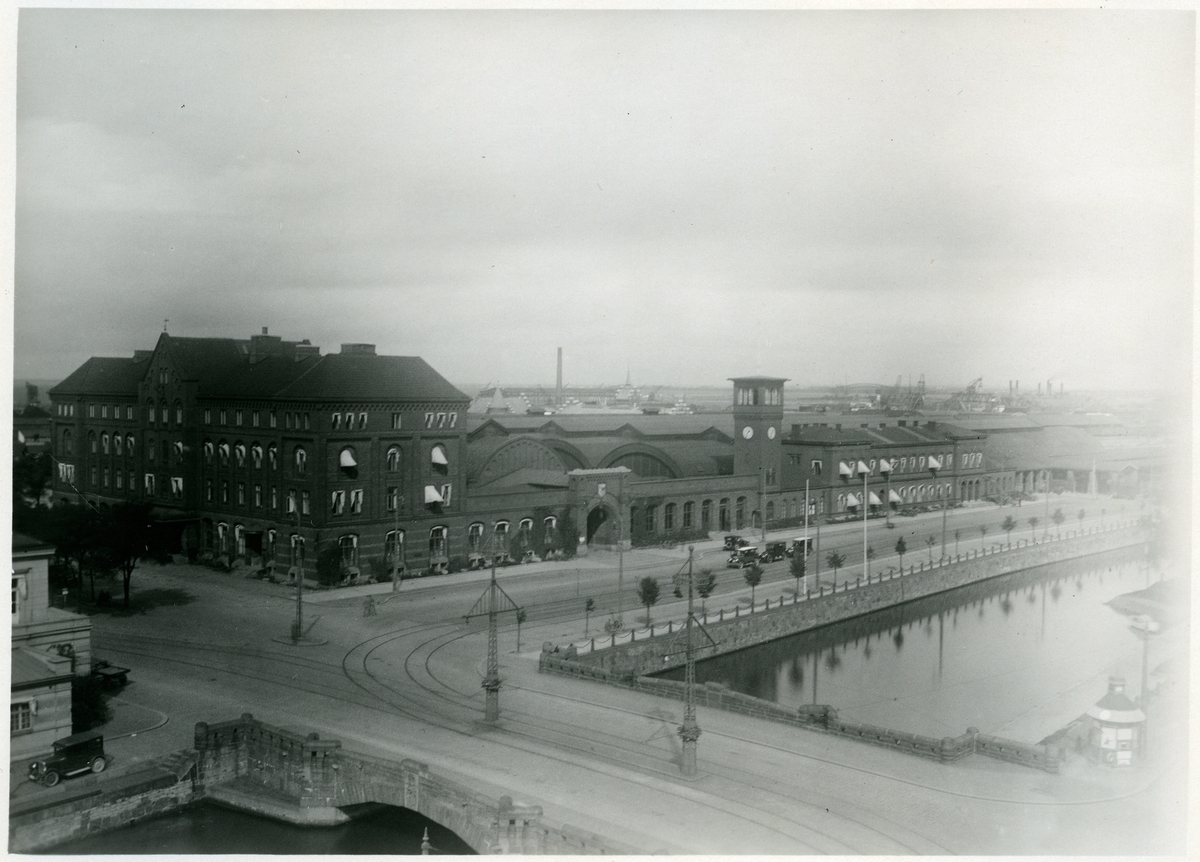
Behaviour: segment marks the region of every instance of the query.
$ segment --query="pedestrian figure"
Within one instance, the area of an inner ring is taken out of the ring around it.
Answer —
[[[392,592],[395,593],[399,592],[402,579],[402,574],[398,569],[392,573]]]
[[[372,595],[367,595],[363,604],[363,617],[373,616],[376,614],[375,601]]]

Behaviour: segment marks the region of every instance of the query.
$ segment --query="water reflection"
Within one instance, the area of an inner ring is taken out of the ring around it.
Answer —
[[[959,734],[969,725],[991,732],[1037,735],[1033,743],[1057,728],[1039,729],[1054,721],[1054,709],[1072,711],[1076,702],[1089,703],[1103,695],[1103,687],[1090,698],[1090,679],[1115,671],[1137,679],[1139,642],[1128,632],[1127,621],[1103,603],[1119,594],[1145,587],[1138,549],[1133,548],[1014,573],[698,663],[697,682],[718,681],[736,690],[784,704],[829,703],[848,718],[933,735]],[[662,675],[682,680],[682,669]],[[1065,715],[1063,723],[1080,714]]]

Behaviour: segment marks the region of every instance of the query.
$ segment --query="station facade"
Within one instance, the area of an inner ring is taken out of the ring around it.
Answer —
[[[91,358],[49,393],[54,425],[54,499],[108,505],[124,500],[145,501],[172,537],[173,552],[315,575],[321,557],[345,575],[383,577],[397,565],[414,575],[478,565],[494,556],[516,559],[693,538],[708,533],[802,524],[807,490],[809,518],[861,512],[865,466],[868,507],[875,512],[980,497],[984,435],[939,422],[878,418],[854,428],[789,416],[785,427],[782,377],[734,377],[730,412],[665,416],[627,414],[565,415],[467,415],[470,399],[418,357],[378,356],[372,344],[343,344],[339,353],[325,354],[306,341],[286,341],[265,331],[246,340],[160,336],[155,347],[126,358]]]

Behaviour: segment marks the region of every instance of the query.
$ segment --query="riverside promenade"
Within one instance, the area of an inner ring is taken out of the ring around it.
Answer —
[[[490,575],[482,571],[406,583],[394,597],[381,585],[323,592],[307,605],[304,619],[323,643],[299,647],[277,641],[295,617],[294,593],[280,585],[187,566],[141,567],[133,590],[144,602],[133,612],[94,615],[96,653],[133,668],[132,683],[119,697],[146,717],[146,729],[111,741],[112,771],[48,789],[23,784],[20,797],[78,790],[84,782],[113,780],[191,743],[195,723],[232,720],[247,712],[276,727],[340,740],[345,748],[391,761],[418,760],[449,780],[491,797],[511,796],[516,806],[538,806],[548,820],[609,838],[644,853],[874,854],[1183,853],[1183,759],[1173,755],[1186,738],[1186,710],[1165,700],[1151,707],[1157,732],[1147,763],[1127,772],[1100,770],[1077,758],[1055,775],[975,756],[944,765],[820,733],[701,707],[698,777],[690,781],[679,776],[681,704],[649,695],[537,672],[542,642],[577,640],[585,624],[573,579],[585,597],[614,576],[609,561],[597,557],[575,564],[544,564],[501,571],[504,587],[532,610],[518,643],[513,620],[501,627],[501,716],[495,726],[482,723],[486,626],[462,621]],[[626,553],[630,571],[679,568],[680,552]],[[376,614],[363,616],[364,593],[376,596]]]

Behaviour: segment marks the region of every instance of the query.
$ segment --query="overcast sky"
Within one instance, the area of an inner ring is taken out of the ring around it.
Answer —
[[[380,352],[422,356],[454,382],[553,383],[556,346],[564,347],[568,383],[637,383],[716,384],[735,374],[770,373],[805,383],[884,382],[925,373],[930,384],[960,385],[979,375],[992,388],[1053,378],[1071,388],[1177,385],[1191,362],[1194,16],[1190,13],[1023,11],[717,13],[713,12],[212,12],[21,9],[18,32],[15,377],[61,378],[91,355],[122,356],[153,345],[167,317],[172,335],[246,337],[262,328],[335,351],[341,342],[375,342]]]

